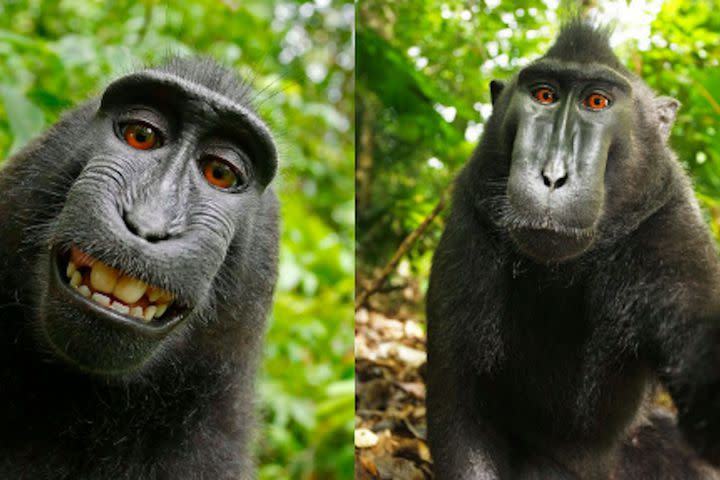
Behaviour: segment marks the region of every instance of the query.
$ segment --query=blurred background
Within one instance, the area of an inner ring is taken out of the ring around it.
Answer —
[[[548,49],[562,20],[574,12],[616,25],[611,41],[620,59],[659,94],[673,96],[683,103],[669,141],[692,178],[706,218],[717,239],[720,234],[720,2],[707,0],[688,1],[672,0],[563,1],[557,0],[363,0],[358,4],[356,125],[357,253],[356,305],[357,407],[355,440],[358,458],[356,478],[429,478],[429,457],[424,441],[424,298],[432,255],[442,232],[448,190],[455,175],[470,156],[491,113],[489,80],[506,79]]]
[[[148,62],[158,62],[168,55],[208,54],[236,69],[261,91],[259,110],[279,137],[282,169],[277,183],[282,202],[282,240],[279,282],[259,390],[263,423],[257,444],[261,479],[351,479],[353,474],[352,426],[353,392],[352,308],[354,260],[353,135],[354,46],[353,42],[354,6],[348,2],[329,0],[302,1],[204,0],[165,3],[155,0],[3,0],[0,4],[0,163],[57,119],[60,113],[93,95],[114,78]]]

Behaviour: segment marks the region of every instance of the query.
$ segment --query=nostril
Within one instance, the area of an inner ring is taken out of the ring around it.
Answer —
[[[127,213],[124,213],[122,217],[125,224],[128,230],[132,233],[137,236],[140,236],[139,231],[137,227],[129,218]]]
[[[166,240],[170,237],[167,233],[150,233],[142,237],[144,238],[149,242],[153,243],[161,241]]]
[[[543,182],[546,187],[550,187],[551,186],[551,182],[549,178],[543,173],[544,174],[541,174],[543,181]]]
[[[567,181],[568,175],[566,174],[561,177],[556,179],[552,179],[547,175],[543,172],[541,175],[545,186],[552,189],[557,189],[562,187]]]

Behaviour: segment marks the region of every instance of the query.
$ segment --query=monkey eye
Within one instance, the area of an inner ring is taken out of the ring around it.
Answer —
[[[136,149],[148,150],[161,145],[160,133],[153,127],[143,122],[132,122],[121,125],[121,133],[123,138],[127,144]]]
[[[602,110],[606,108],[610,105],[610,101],[607,97],[602,94],[597,92],[594,92],[589,95],[583,100],[583,105],[587,108],[591,110],[597,111]]]
[[[217,188],[224,190],[237,190],[243,187],[247,184],[247,178],[245,174],[229,162],[219,157],[212,155],[205,155],[200,162],[201,171],[207,182]]]
[[[555,91],[551,88],[547,86],[541,86],[531,90],[533,98],[539,103],[548,105],[554,103],[559,99]]]

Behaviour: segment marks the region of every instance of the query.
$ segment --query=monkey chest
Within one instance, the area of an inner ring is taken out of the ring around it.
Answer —
[[[497,410],[495,417],[521,435],[570,439],[586,436],[596,439],[605,435],[610,437],[632,421],[647,384],[648,373],[642,362],[620,350],[619,343],[606,336],[600,325],[592,321],[592,312],[587,312],[578,298],[546,296],[546,302],[538,302],[530,309],[527,304],[510,312],[501,331],[505,356],[490,385],[486,385],[486,394],[493,397],[492,403]]]

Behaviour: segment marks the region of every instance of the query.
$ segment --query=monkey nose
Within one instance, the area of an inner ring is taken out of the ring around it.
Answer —
[[[562,187],[566,182],[568,177],[566,173],[565,173],[560,176],[554,176],[547,173],[544,170],[542,173],[542,177],[544,185],[552,190],[558,189]]]
[[[545,186],[552,190],[561,188],[566,182],[568,178],[567,170],[562,160],[558,158],[554,158],[545,165],[541,172],[542,179]]]
[[[155,211],[148,209],[134,209],[130,211],[126,211],[123,215],[123,220],[129,231],[135,235],[153,243],[168,239],[170,235],[168,223],[166,219]]]

